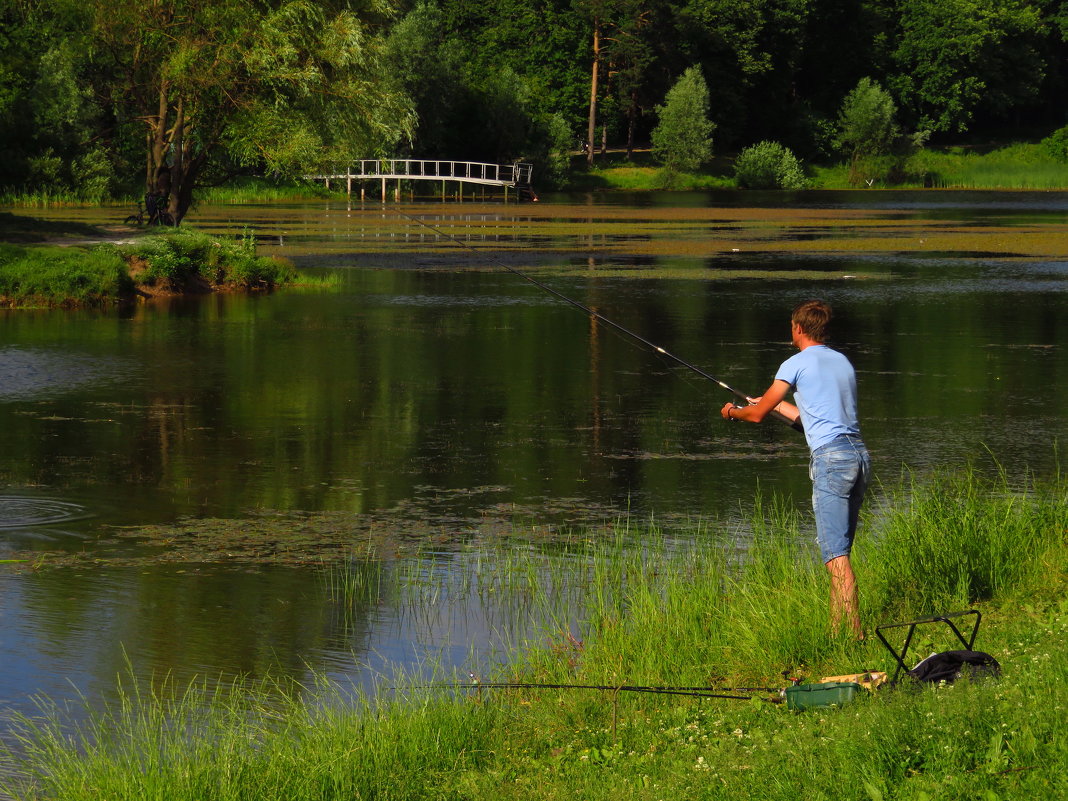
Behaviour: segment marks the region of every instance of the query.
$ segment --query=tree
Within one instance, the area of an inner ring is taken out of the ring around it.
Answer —
[[[413,151],[424,157],[460,158],[466,155],[458,146],[470,139],[467,99],[469,91],[466,83],[460,42],[448,32],[445,16],[438,6],[431,2],[420,2],[391,29],[386,44],[386,56],[390,71],[412,101],[417,120],[412,140]]]
[[[146,188],[169,190],[169,211],[180,221],[192,203],[195,187],[217,174],[251,165],[273,173],[292,174],[382,153],[411,131],[412,119],[403,97],[387,81],[380,71],[379,42],[372,27],[377,13],[372,7],[354,11],[350,3],[301,0],[86,0],[85,7],[98,68],[95,89],[112,110],[118,127],[143,126]]]
[[[606,58],[611,87],[618,100],[618,107],[625,117],[627,158],[631,158],[635,144],[639,120],[646,109],[652,109],[656,99],[663,98],[665,87],[658,84],[665,72],[662,68],[666,50],[675,50],[677,42],[664,35],[672,30],[671,19],[673,10],[665,0],[622,0],[618,4],[613,30],[607,38]]]
[[[659,121],[652,133],[652,148],[654,157],[668,169],[674,171],[694,171],[712,156],[712,136],[715,126],[709,119],[709,97],[708,88],[699,68],[689,67],[666,95],[664,106],[657,106]]]
[[[896,107],[892,98],[879,84],[865,76],[844,99],[838,116],[839,134],[837,142],[840,147],[849,151],[853,165],[863,156],[877,155],[888,151],[900,132],[895,121]]]
[[[86,56],[80,42],[67,32],[79,29],[82,20],[76,8],[55,0],[49,3],[10,3],[0,6],[0,185],[23,191],[76,195],[84,199],[99,199],[110,191],[114,176],[104,137],[99,136],[101,109],[85,85]]]
[[[752,141],[754,125],[777,130],[790,121],[796,110],[797,63],[806,43],[804,36],[805,24],[816,3],[811,0],[685,0],[680,6],[678,35],[689,59],[703,68],[704,74],[714,79],[712,100],[720,118],[719,137],[731,141]]]
[[[977,111],[983,109],[995,115],[1002,115],[1010,109],[1030,101],[1036,95],[1047,70],[1039,55],[1039,41],[1044,30],[1038,8],[1021,0],[902,0],[900,11],[900,30],[893,56],[897,69],[889,84],[902,103],[917,119],[917,128],[938,132],[965,132]]]

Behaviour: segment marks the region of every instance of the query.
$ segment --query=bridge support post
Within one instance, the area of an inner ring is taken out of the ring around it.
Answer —
[[[394,193],[394,198],[395,202],[400,202],[401,190],[401,180],[399,177],[396,182]]]
[[[384,205],[387,199],[387,190],[386,179],[384,176],[381,180],[381,200]]]
[[[347,195],[351,198],[352,192],[352,175],[350,171],[346,176]]]

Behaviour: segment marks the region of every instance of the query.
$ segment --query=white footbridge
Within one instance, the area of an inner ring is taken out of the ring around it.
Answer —
[[[347,192],[351,198],[356,185],[362,200],[366,198],[368,185],[380,184],[382,202],[387,200],[389,183],[393,183],[395,201],[400,201],[402,182],[421,181],[441,182],[441,199],[446,200],[448,184],[455,184],[455,197],[462,201],[465,186],[480,187],[484,196],[486,188],[502,188],[507,202],[509,190],[514,190],[516,199],[537,199],[531,187],[532,164],[527,163],[499,164],[463,161],[428,159],[366,159],[354,164],[346,172],[305,176],[311,180],[323,180],[329,189],[331,182],[345,182]],[[468,196],[474,199],[474,188]]]

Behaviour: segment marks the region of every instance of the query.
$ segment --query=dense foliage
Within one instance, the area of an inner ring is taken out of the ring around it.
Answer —
[[[843,102],[862,85],[880,88],[879,109],[894,108],[894,123],[904,135],[930,135],[934,144],[1016,137],[1036,140],[1065,124],[1064,93],[1068,50],[1068,4],[1061,0],[684,0],[252,0],[9,0],[0,6],[0,190],[92,199],[169,184],[172,211],[181,218],[198,186],[217,184],[241,173],[298,174],[367,156],[400,154],[494,161],[535,160],[539,176],[559,175],[566,153],[587,143],[593,162],[604,145],[628,149],[649,143],[670,89],[693,66],[705,77],[718,150],[735,151],[764,140],[779,141],[806,160],[860,156],[857,139],[844,131]]]
[[[742,150],[734,164],[736,180],[739,187],[751,189],[781,189],[796,190],[804,188],[806,182],[803,169],[800,162],[790,150],[777,142],[764,141]]]
[[[692,171],[697,169],[712,156],[712,133],[715,127],[709,118],[709,95],[707,85],[699,69],[693,67],[688,69],[668,93],[664,105],[656,107],[659,121],[652,133],[652,149],[654,157],[670,170]]]

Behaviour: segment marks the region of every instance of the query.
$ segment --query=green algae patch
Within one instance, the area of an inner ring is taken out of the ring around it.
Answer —
[[[367,519],[345,513],[266,512],[246,519],[188,518],[169,525],[154,525],[105,528],[91,551],[74,553],[55,551],[16,554],[16,558],[29,560],[19,564],[34,569],[68,567],[97,563],[116,565],[145,565],[167,563],[202,564],[271,564],[294,565],[328,562],[348,558],[400,553],[408,540],[414,547],[415,537],[408,539],[399,531],[378,531]]]
[[[513,540],[529,542],[555,542],[559,538],[550,525],[517,529],[505,520],[482,519],[477,526],[459,521],[450,526],[429,524],[415,519],[385,519],[345,512],[262,511],[245,518],[185,518],[168,525],[105,527],[91,549],[76,552],[57,550],[14,552],[5,564],[14,572],[20,572],[103,564],[114,566],[147,566],[165,564],[232,566],[268,565],[285,566],[311,565],[318,566],[353,559],[395,558],[419,553],[427,549],[456,550],[475,542]]]

